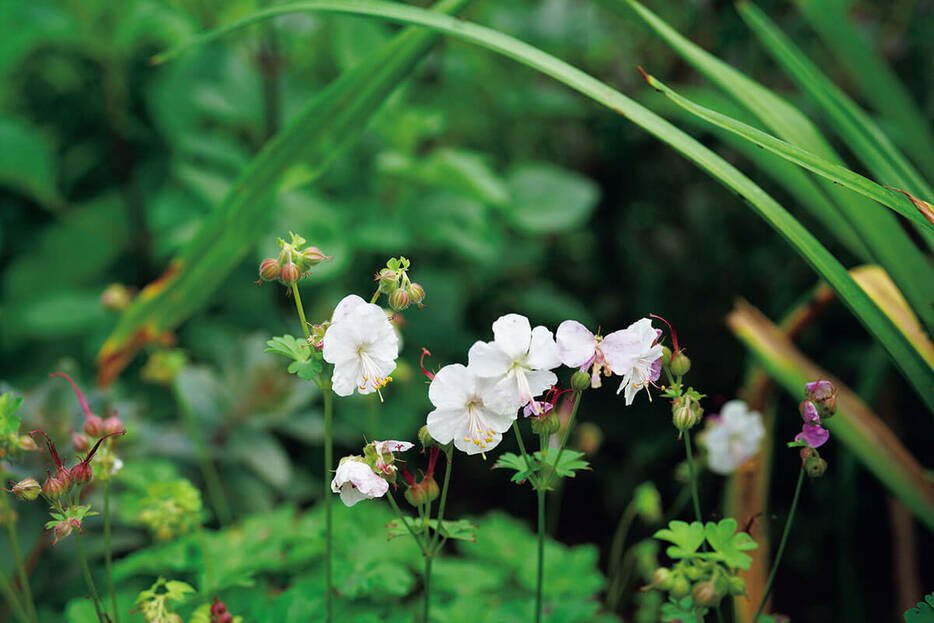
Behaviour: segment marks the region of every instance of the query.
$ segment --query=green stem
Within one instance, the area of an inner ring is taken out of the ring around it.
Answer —
[[[306,340],[310,338],[310,333],[308,328],[308,324],[306,320],[299,290],[296,283],[291,286],[293,297],[300,320],[304,336]]]
[[[536,596],[535,623],[541,623],[542,617],[543,586],[544,574],[544,553],[545,521],[546,517],[545,500],[546,491],[543,487],[536,490],[538,501],[538,566]]]
[[[0,517],[7,525],[11,547],[21,586],[23,596],[24,608],[32,621],[38,622],[38,620],[25,566],[23,560],[19,546],[12,510],[9,503],[8,495],[4,489],[0,497],[3,507],[0,511]]]
[[[209,590],[214,588],[214,575],[213,562],[209,547],[207,536],[203,526],[199,522],[197,530],[197,534],[202,556],[202,561],[205,576],[204,581],[204,586],[199,587],[202,593],[207,593]]]
[[[326,622],[330,623],[333,619],[333,590],[332,567],[333,545],[333,528],[330,483],[333,459],[333,441],[332,437],[333,413],[333,396],[330,381],[322,382],[324,398],[324,501],[326,520],[326,558],[325,562],[326,572]],[[304,318],[302,314],[303,325],[304,327]]]
[[[83,575],[86,583],[91,594],[97,616],[100,623],[109,623],[103,614],[98,593],[92,577],[85,552],[80,532],[75,534],[76,544]]]
[[[193,410],[184,398],[176,383],[173,383],[173,390],[188,436],[193,443],[204,482],[214,510],[221,525],[228,525],[232,519],[232,515],[217,468],[210,455],[207,444]]]
[[[119,623],[119,614],[113,578],[112,567],[112,552],[111,529],[110,504],[110,478],[103,479],[103,514],[105,546],[105,561],[108,584],[108,588],[110,595],[113,614],[115,623]]]
[[[514,420],[512,426],[519,446],[520,452],[527,467],[530,471],[532,468],[532,461],[529,455],[527,454],[523,439],[518,424],[518,420]],[[529,481],[533,487],[537,488],[537,480],[533,474],[530,474]]]
[[[610,611],[616,611],[621,596],[619,592],[621,577],[623,557],[623,548],[629,531],[637,513],[634,501],[630,501],[620,518],[612,541],[609,560],[609,577],[608,586],[610,587],[607,604]]]
[[[692,499],[696,520],[703,524],[703,518],[700,505],[696,473],[689,430],[684,430],[683,435],[686,454],[689,467]]]
[[[30,623],[31,619],[27,615],[18,599],[6,574],[0,566],[0,590],[16,616],[22,623]]]
[[[556,471],[560,461],[561,456],[566,446],[572,429],[575,422],[582,397],[583,392],[579,391],[576,391],[574,405],[567,425],[564,432],[554,464],[555,470]]]
[[[372,296],[370,302],[370,304],[375,304],[378,300],[380,295],[380,291],[378,287],[377,289]]]
[[[386,496],[387,500],[390,504],[400,521],[406,528],[415,541],[423,555],[427,557],[429,553],[418,536],[414,531],[410,523],[406,519],[390,491],[387,491]]]
[[[800,470],[791,507],[785,524],[783,532],[769,576],[765,591],[753,619],[753,623],[756,622],[763,609],[770,594],[776,575],[790,532],[803,483],[805,472],[803,466]]]
[[[439,507],[437,526],[432,542],[432,556],[437,555],[440,551],[446,539],[442,537],[440,532],[443,528],[443,522],[451,472],[452,468],[453,450],[451,447],[446,452],[446,461],[445,474],[442,486]]]
[[[424,583],[425,587],[424,596],[424,623],[429,623],[430,619],[430,597],[431,581],[430,583],[431,576],[432,556],[424,556],[425,564]]]

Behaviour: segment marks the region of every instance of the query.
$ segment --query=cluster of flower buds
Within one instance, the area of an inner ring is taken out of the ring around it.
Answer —
[[[667,592],[671,598],[678,600],[690,596],[698,607],[716,607],[726,595],[740,596],[746,594],[746,584],[744,579],[729,572],[726,567],[718,563],[694,559],[680,562],[672,569],[661,567],[655,570],[651,583],[642,590],[649,590],[653,589]]]
[[[828,430],[822,427],[822,420],[833,416],[836,409],[836,398],[837,390],[829,380],[819,380],[806,384],[805,393],[806,398],[799,405],[799,411],[803,421],[802,430],[789,445],[814,450],[827,442],[830,434]],[[814,477],[821,475],[826,468],[826,463],[821,459],[822,468],[817,466],[816,459],[812,459]],[[816,456],[816,452],[808,456]],[[802,452],[802,459],[806,458]],[[812,470],[808,470],[809,476]]]
[[[267,258],[262,261],[259,268],[260,280],[256,283],[261,283],[265,281],[277,281],[286,287],[290,287],[298,282],[302,277],[307,276],[311,268],[324,261],[332,260],[334,256],[326,256],[319,248],[311,246],[305,247],[306,241],[303,237],[290,232],[291,239],[290,243],[278,238],[281,250],[277,258]]]
[[[573,390],[561,389],[553,386],[545,395],[544,400],[538,401],[532,400],[523,407],[523,415],[531,420],[531,427],[534,433],[540,435],[553,435],[561,429],[561,420],[555,408],[561,396]],[[589,377],[586,372],[577,374],[582,374],[587,377],[589,386]]]
[[[821,457],[816,449],[809,447],[802,447],[800,453],[802,464],[802,468],[808,476],[813,479],[823,476],[827,469],[828,465],[826,461]]]
[[[435,468],[440,451],[438,446],[430,447],[428,467],[422,478],[418,481],[409,470],[403,466],[399,470],[405,480],[407,487],[404,494],[405,499],[414,507],[432,503],[440,494],[440,488],[434,477]]]
[[[378,283],[377,291],[374,297],[374,301],[381,294],[387,295],[390,307],[397,312],[405,310],[412,304],[416,304],[419,308],[423,307],[423,301],[425,297],[425,291],[422,286],[410,280],[408,273],[410,262],[407,258],[401,256],[397,258],[389,258],[386,266],[376,273],[375,279]]]
[[[703,414],[703,410],[699,402],[702,395],[692,388],[691,388],[672,401],[672,422],[676,429],[681,433],[691,429],[700,422]]]
[[[693,428],[702,420],[703,410],[699,401],[706,396],[698,392],[692,387],[685,388],[681,381],[691,368],[691,362],[678,342],[677,333],[668,321],[652,313],[651,317],[659,319],[667,325],[671,333],[673,350],[663,345],[661,364],[672,384],[664,389],[663,395],[671,400],[672,416],[672,423],[679,433],[679,438],[685,432]]]
[[[211,623],[233,623],[234,617],[228,611],[225,603],[220,601],[215,597],[213,602],[210,607]]]
[[[806,384],[805,389],[806,398],[815,405],[821,418],[830,418],[836,413],[836,401],[837,391],[834,385],[828,380],[818,380]]]

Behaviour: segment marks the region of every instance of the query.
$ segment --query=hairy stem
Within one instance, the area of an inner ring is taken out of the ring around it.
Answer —
[[[299,317],[304,336],[307,340],[311,338],[299,291],[296,283],[291,286],[293,297]]]
[[[326,597],[326,622],[330,623],[333,619],[333,587],[332,568],[333,546],[333,528],[330,483],[333,459],[333,441],[332,437],[333,413],[333,396],[329,381],[323,383],[324,415],[324,501],[326,520]],[[304,316],[302,315],[303,326],[306,326],[304,322]]]
[[[790,532],[803,483],[805,472],[803,466],[800,470],[791,507],[784,527],[783,532],[768,579],[765,591],[753,618],[753,623],[756,622],[763,609],[771,591],[777,572]]]
[[[440,499],[437,526],[432,542],[433,549],[431,552],[433,556],[439,554],[441,549],[446,541],[446,537],[442,537],[441,533],[445,511],[446,503],[452,466],[453,452],[453,448],[448,448],[446,452],[446,461],[445,474],[442,487]]]
[[[100,623],[108,623],[107,619],[103,614],[99,596],[91,574],[84,548],[82,536],[80,532],[75,534],[76,544],[82,569],[82,573],[91,595],[97,616]]]
[[[546,491],[543,487],[536,490],[538,500],[538,561],[535,614],[535,623],[541,623],[542,619],[543,586],[544,574],[544,547],[546,526],[545,524],[546,516],[545,499]]]
[[[112,551],[111,528],[110,505],[110,478],[103,479],[103,514],[105,546],[105,561],[108,585],[108,589],[110,596],[114,620],[115,623],[119,623],[120,620],[113,578],[112,567]]]

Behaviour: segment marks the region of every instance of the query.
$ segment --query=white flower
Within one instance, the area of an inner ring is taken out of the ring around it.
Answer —
[[[378,474],[393,477],[398,469],[394,464],[393,452],[404,452],[415,446],[411,442],[392,440],[372,442],[375,455],[374,469]]]
[[[443,445],[453,441],[456,448],[470,455],[489,451],[501,442],[503,432],[507,431],[516,417],[516,410],[509,407],[509,403],[501,388],[497,388],[492,380],[478,377],[471,368],[457,363],[443,367],[437,372],[429,387],[429,399],[436,408],[427,415],[427,426],[430,436],[439,443]]]
[[[395,360],[398,355],[398,338],[384,311],[377,305],[368,303],[358,296],[350,294],[338,304],[334,311],[330,325],[323,339],[323,359],[334,365],[332,384],[333,391],[340,396],[347,396],[357,391],[361,394],[377,392],[393,379],[389,376],[396,366]]]
[[[601,373],[607,377],[614,373],[621,375],[626,373],[626,369],[612,370],[608,361],[609,357],[620,364],[628,362],[628,353],[632,342],[625,330],[616,331],[604,337],[596,336],[580,323],[573,320],[566,320],[559,325],[556,334],[556,342],[560,358],[564,365],[582,371],[591,370],[591,388],[601,388]]]
[[[709,468],[716,473],[725,475],[731,473],[757,453],[765,432],[761,415],[757,412],[749,412],[746,403],[740,400],[733,400],[724,404],[719,416],[707,417],[707,428],[700,437],[700,441],[707,449]]]
[[[631,405],[637,392],[658,380],[661,370],[662,346],[655,343],[658,338],[658,331],[651,326],[651,319],[642,318],[623,330],[615,332],[614,347],[603,351],[607,362],[614,373],[622,376],[623,379],[616,393],[625,392],[625,405]]]
[[[359,457],[349,456],[341,460],[331,484],[331,490],[335,493],[340,493],[341,499],[346,506],[350,507],[363,500],[381,497],[388,491],[389,485],[387,481],[374,472],[372,468]]]
[[[476,342],[469,350],[469,367],[477,376],[493,380],[506,400],[502,410],[516,410],[524,406],[557,382],[557,376],[549,371],[562,363],[551,331],[542,326],[531,328],[527,318],[517,314],[506,314],[492,324],[494,342]]]

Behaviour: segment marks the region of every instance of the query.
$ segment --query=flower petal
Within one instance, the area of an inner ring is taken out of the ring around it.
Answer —
[[[470,349],[468,353],[468,368],[478,376],[489,378],[500,377],[508,373],[512,365],[512,359],[494,342],[483,342],[477,341]]]
[[[332,314],[331,323],[334,324],[346,318],[351,313],[362,306],[368,305],[367,301],[354,294],[350,294],[342,299],[335,308]]]
[[[469,424],[468,417],[464,409],[439,408],[430,412],[427,417],[427,426],[430,436],[440,444],[446,444],[454,440],[461,439],[466,435]]]
[[[525,362],[528,367],[535,369],[540,369],[549,370],[557,367],[561,365],[561,358],[555,340],[551,331],[543,326],[537,326],[532,330],[530,344],[528,350],[528,355]]]
[[[334,393],[340,396],[348,396],[354,393],[363,382],[362,377],[363,377],[360,360],[357,357],[346,361],[335,363],[332,375],[332,389]]]
[[[502,316],[493,323],[494,342],[514,361],[524,358],[528,353],[532,335],[530,323],[525,316],[513,313]]]
[[[544,393],[557,383],[558,379],[556,375],[552,372],[547,370],[533,370],[525,373],[530,389],[531,397],[535,398]]]
[[[475,389],[476,378],[471,370],[461,364],[450,364],[442,368],[436,374],[429,387],[429,399],[436,408],[463,409]]]
[[[635,364],[639,355],[639,347],[638,338],[634,333],[627,330],[618,330],[604,337],[599,346],[604,355],[607,364],[615,375],[625,375]]]
[[[566,366],[573,368],[579,368],[584,365],[594,356],[597,345],[597,341],[594,335],[582,324],[574,320],[565,320],[558,327],[556,334],[556,344],[561,362]]]

